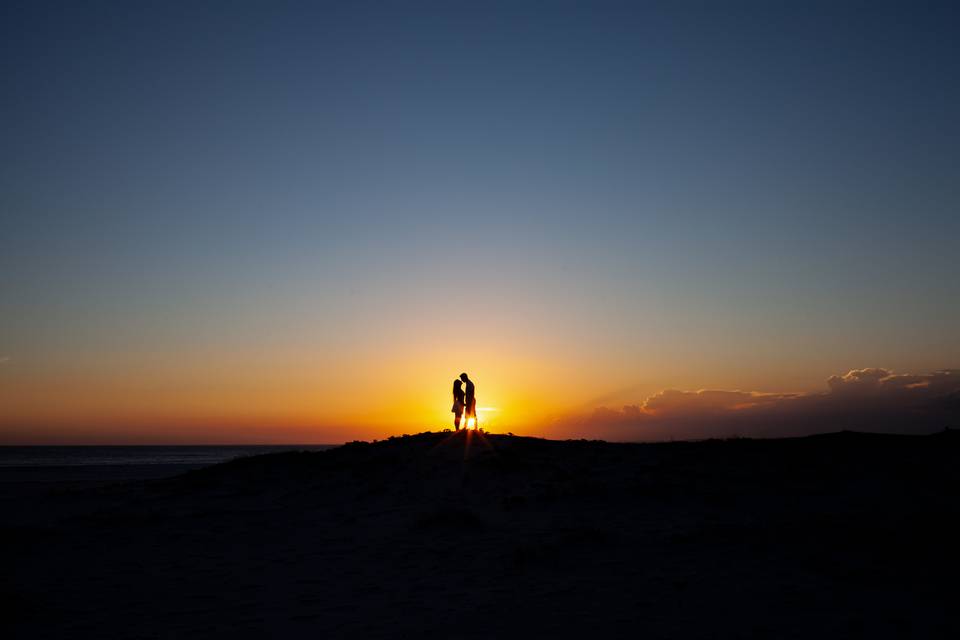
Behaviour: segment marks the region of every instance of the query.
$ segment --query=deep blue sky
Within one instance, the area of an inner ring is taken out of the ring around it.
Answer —
[[[0,164],[0,356],[9,388],[38,391],[71,366],[105,395],[116,377],[144,375],[140,393],[169,385],[177,365],[231,369],[235,358],[277,371],[404,361],[410,349],[457,341],[465,360],[491,354],[537,363],[583,393],[671,385],[804,389],[858,365],[922,370],[955,365],[960,357],[960,287],[957,272],[960,223],[960,22],[956,3],[732,2],[674,3],[350,3],[6,2],[0,15],[2,58]],[[450,366],[446,350],[434,349],[438,369]],[[189,361],[198,349],[210,349],[203,364]],[[317,356],[307,364],[296,360],[306,350]]]

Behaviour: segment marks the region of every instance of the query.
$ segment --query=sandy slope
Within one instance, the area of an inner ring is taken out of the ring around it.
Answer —
[[[952,551],[959,539],[960,437],[953,433],[922,437],[839,434],[799,439],[638,445],[549,441],[517,437],[428,433],[371,444],[357,443],[325,452],[271,454],[227,463],[168,479],[86,488],[2,489],[3,600],[7,608],[3,625],[17,637],[527,637],[951,637],[959,631],[950,590],[960,567]]]

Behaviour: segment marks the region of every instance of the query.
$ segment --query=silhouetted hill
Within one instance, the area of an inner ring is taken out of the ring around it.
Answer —
[[[280,453],[240,459],[169,479],[82,490],[54,486],[39,499],[19,499],[15,486],[4,489],[4,601],[13,606],[6,622],[21,637],[317,636],[322,637],[574,637],[583,635],[665,637],[948,637],[960,630],[948,603],[959,564],[952,550],[960,536],[960,434],[951,431],[931,436],[900,436],[846,432],[794,439],[618,444],[595,441],[555,441],[503,435],[427,433],[372,443],[353,443],[324,452]]]

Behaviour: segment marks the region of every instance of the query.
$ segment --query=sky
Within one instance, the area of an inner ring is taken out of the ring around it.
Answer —
[[[495,431],[622,440],[807,432],[830,427],[787,404],[791,419],[756,418],[757,398],[837,401],[837,380],[869,381],[872,390],[939,406],[919,422],[881,420],[887,429],[932,428],[960,389],[960,280],[957,276],[960,212],[960,14],[955,3],[881,2],[351,2],[4,2],[0,17],[0,444],[101,443],[344,442],[449,426],[452,379],[463,370],[476,382],[482,424]],[[840,421],[869,429],[881,404],[869,400],[870,411]],[[664,397],[682,402],[684,421],[664,419]],[[745,403],[711,393],[747,393]]]

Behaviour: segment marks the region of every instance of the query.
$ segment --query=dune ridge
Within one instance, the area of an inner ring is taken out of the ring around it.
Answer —
[[[944,636],[959,630],[946,601],[959,567],[951,552],[960,533],[958,504],[960,436],[952,431],[930,436],[899,436],[848,432],[791,439],[618,444],[595,441],[553,441],[508,435],[429,432],[372,443],[356,442],[323,452],[287,452],[243,458],[165,479],[80,488],[52,484],[41,492],[3,485],[4,600],[13,605],[6,621],[16,637],[64,637],[107,633],[115,637],[274,637],[318,634],[322,637],[486,637],[555,636],[741,637],[747,635],[857,637]]]

